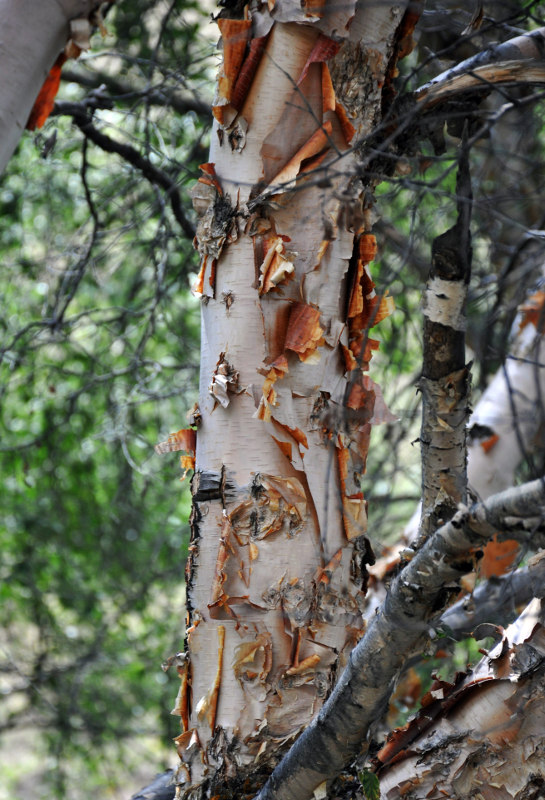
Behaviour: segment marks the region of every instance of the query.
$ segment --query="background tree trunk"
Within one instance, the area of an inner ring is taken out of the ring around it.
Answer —
[[[0,28],[2,32],[2,66],[4,78],[0,88],[0,174],[11,156],[27,123],[31,109],[50,70],[71,36],[70,21],[77,19],[86,23],[89,16],[100,4],[97,0],[41,0],[37,3],[32,0],[3,0],[0,4]]]

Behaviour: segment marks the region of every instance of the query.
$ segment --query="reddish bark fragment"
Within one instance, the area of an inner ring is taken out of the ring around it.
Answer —
[[[221,678],[225,637],[225,627],[219,624],[217,628],[218,638],[218,658],[216,676],[212,686],[206,695],[197,703],[196,710],[199,718],[206,717],[212,733],[214,731],[218,700],[221,682]]]
[[[348,400],[346,404],[348,408],[362,412],[365,421],[369,421],[373,416],[375,401],[375,394],[372,387],[369,384],[369,376],[361,375],[359,379],[352,381]]]
[[[299,675],[305,672],[312,670],[319,664],[320,660],[320,656],[316,653],[305,658],[297,664],[291,667],[286,671],[286,675]]]
[[[292,278],[295,271],[295,267],[292,261],[288,257],[284,243],[284,237],[280,236],[272,236],[265,239],[263,243],[264,252],[265,250],[263,261],[260,266],[259,285],[259,293],[262,294],[275,289],[278,285]]]
[[[211,600],[209,604],[209,608],[217,604],[223,596],[223,586],[227,578],[226,571],[227,562],[231,555],[235,552],[230,540],[231,524],[229,519],[226,515],[222,522],[222,526],[213,582],[211,594]]]
[[[329,69],[326,63],[322,63],[322,111],[324,115],[328,112],[335,110],[336,102],[334,89]]]
[[[312,63],[325,62],[337,54],[340,48],[340,43],[320,33],[304,66],[301,74],[297,82],[298,87],[303,82],[308,72],[309,67]],[[316,0],[316,4],[323,8],[323,0]]]
[[[319,310],[309,305],[301,303],[297,303],[292,306],[289,319],[285,343],[285,348],[295,351],[303,361],[309,358],[321,342],[324,331],[319,324],[320,314]]]
[[[42,86],[35,101],[26,124],[25,128],[32,131],[37,128],[41,128],[51,113],[60,84],[62,66],[67,61],[67,57],[63,51],[57,58]]]
[[[233,663],[233,668],[237,679],[245,692],[253,693],[266,690],[266,681],[272,666],[272,641],[270,633],[264,632],[258,634],[254,640],[249,642],[243,642],[235,648],[235,659]]]
[[[361,260],[365,263],[369,263],[375,259],[377,251],[377,244],[376,237],[372,234],[361,234],[359,241],[359,252]]]
[[[335,104],[335,112],[340,123],[343,134],[347,145],[350,145],[356,131],[355,127],[352,124],[349,119],[346,111],[342,105],[337,101]]]
[[[266,375],[262,391],[262,395],[258,409],[256,413],[257,418],[270,422],[271,416],[271,409],[276,403],[276,393],[274,385],[278,379],[283,377],[288,371],[288,363],[285,355],[281,355],[272,363],[269,370]]]
[[[203,164],[199,165],[199,169],[205,174],[197,180],[201,183],[213,186],[220,195],[223,195],[222,189],[217,177],[215,170],[215,162],[208,162]]]
[[[302,6],[305,10],[306,16],[310,17],[314,17],[321,18],[324,16],[325,0],[302,0]]]
[[[341,437],[338,437],[337,452],[339,471],[339,479],[343,512],[343,520],[345,535],[349,541],[360,536],[366,531],[367,525],[367,510],[363,492],[356,492],[351,494],[347,494],[347,484],[349,476],[349,470],[351,463],[351,457],[349,449],[342,444]]]
[[[170,452],[182,451],[186,451],[194,454],[196,449],[196,431],[190,428],[180,430],[175,433],[170,434],[167,440],[156,445],[154,449],[157,454],[162,454]]]
[[[217,23],[221,33],[223,45],[223,64],[219,78],[218,87],[220,97],[228,101],[232,100],[233,92],[244,58],[252,24],[250,20],[244,20],[220,18]]]
[[[283,189],[281,184],[290,183],[295,180],[301,169],[302,162],[307,161],[320,154],[325,148],[329,149],[329,142],[332,131],[332,125],[329,120],[317,129],[307,141],[295,154],[275,177],[270,185],[278,185],[279,190]]]
[[[189,664],[189,660],[185,659],[182,664],[177,664],[177,670],[180,680],[180,686],[176,700],[175,706],[171,713],[172,715],[181,716],[182,732],[187,732],[189,727],[189,711],[190,689]]]
[[[267,36],[255,38],[251,40],[248,52],[238,75],[231,99],[231,104],[237,111],[241,110],[262,57],[268,37],[268,33]]]

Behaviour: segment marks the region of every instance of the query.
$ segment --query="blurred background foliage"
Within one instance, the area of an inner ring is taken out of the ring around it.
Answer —
[[[144,0],[138,3],[118,2],[105,17],[109,36],[94,35],[92,51],[66,67],[55,113],[40,132],[25,135],[0,184],[0,244],[2,249],[0,383],[0,456],[3,487],[0,496],[0,799],[105,797],[124,798],[175,759],[168,741],[179,732],[178,719],[168,715],[177,691],[175,676],[161,672],[161,661],[181,648],[184,626],[183,568],[188,540],[189,488],[179,482],[178,458],[155,456],[152,445],[183,426],[197,395],[199,309],[189,290],[198,265],[190,238],[171,208],[169,191],[152,184],[132,164],[86,140],[70,113],[71,106],[111,139],[128,145],[164,174],[178,193],[189,228],[194,222],[188,191],[207,155],[216,34],[201,6],[186,0]],[[396,540],[420,496],[417,386],[421,362],[421,292],[429,267],[431,240],[452,225],[456,214],[455,167],[459,135],[441,126],[446,151],[438,155],[429,142],[405,156],[377,190],[379,256],[372,270],[379,289],[394,294],[398,311],[376,329],[382,345],[370,368],[400,422],[374,430],[364,489],[370,504],[370,531],[375,546]],[[504,357],[517,305],[541,274],[544,239],[527,232],[545,228],[542,193],[545,164],[543,106],[534,102],[543,92],[517,88],[491,93],[475,126],[483,129],[472,148],[474,265],[470,296],[468,341],[475,361],[475,398]],[[417,48],[401,65],[399,90],[412,90],[454,62],[543,23],[543,4],[511,1],[484,3],[482,24],[463,35],[480,4],[430,2],[416,31]],[[398,702],[403,715],[412,709]]]
[[[55,114],[37,134],[26,133],[0,184],[0,235],[3,269],[1,289],[0,440],[2,487],[0,494],[0,798],[87,797],[90,791],[102,796],[124,797],[174,757],[168,743],[178,732],[178,720],[168,714],[177,692],[176,679],[160,670],[164,658],[180,649],[185,622],[183,582],[190,504],[188,484],[180,484],[178,458],[155,456],[152,445],[186,424],[186,414],[197,398],[199,309],[189,290],[196,267],[195,250],[173,215],[166,192],[150,184],[133,166],[89,143],[67,115]],[[91,53],[68,65],[58,100],[78,104],[94,91],[116,99],[112,108],[95,111],[94,125],[113,139],[130,144],[177,185],[189,217],[192,213],[187,191],[206,156],[214,45],[201,31],[207,17],[196,3],[122,2],[105,17],[109,36],[94,35]]]

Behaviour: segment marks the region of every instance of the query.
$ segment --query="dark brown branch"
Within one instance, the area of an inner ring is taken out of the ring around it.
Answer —
[[[206,121],[212,122],[212,115],[210,105],[194,97],[182,95],[173,88],[159,85],[148,87],[138,88],[133,86],[128,82],[101,72],[83,72],[79,70],[64,68],[60,77],[66,82],[73,82],[90,89],[98,89],[102,86],[106,87],[113,100],[126,103],[144,99],[150,105],[169,107],[179,114],[194,113]]]
[[[140,171],[152,183],[164,189],[167,193],[174,216],[188,238],[193,239],[195,232],[195,228],[183,211],[179,190],[175,182],[162,170],[156,167],[135,148],[128,144],[116,141],[97,129],[93,124],[92,117],[84,104],[65,102],[56,102],[53,114],[71,116],[75,125],[95,144],[105,151],[117,154]]]
[[[542,541],[545,530],[545,480],[537,480],[491,497],[470,509],[462,508],[451,520],[432,535],[393,581],[385,600],[370,623],[366,633],[352,652],[348,665],[328,700],[276,769],[259,794],[257,800],[307,800],[321,783],[336,776],[362,749],[373,722],[381,717],[390,695],[393,682],[409,655],[421,646],[454,593],[458,593],[460,580],[472,567],[470,554],[477,551],[499,530],[508,530],[507,535],[531,536]]]

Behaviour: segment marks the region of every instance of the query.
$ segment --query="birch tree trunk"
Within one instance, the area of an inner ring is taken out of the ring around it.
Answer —
[[[377,298],[368,265],[376,252],[369,203],[362,203],[363,192],[373,185],[357,175],[352,145],[377,125],[396,62],[417,15],[404,15],[404,4],[302,4],[282,0],[241,19],[219,18],[223,46],[210,159],[192,195],[200,217],[197,240],[202,262],[197,289],[202,295],[202,352],[199,408],[193,418],[198,427],[193,488],[192,536],[187,576],[188,622],[186,655],[178,657],[181,686],[176,709],[184,729],[177,742],[182,763],[177,778],[189,791],[225,796],[227,778],[241,791],[247,777],[256,788],[324,702],[362,632],[362,612],[370,550],[366,537],[366,502],[357,475],[363,473],[371,425],[389,418],[378,387],[367,374],[372,351],[379,345],[367,332],[393,309],[390,298]],[[191,432],[178,436],[191,453]]]

